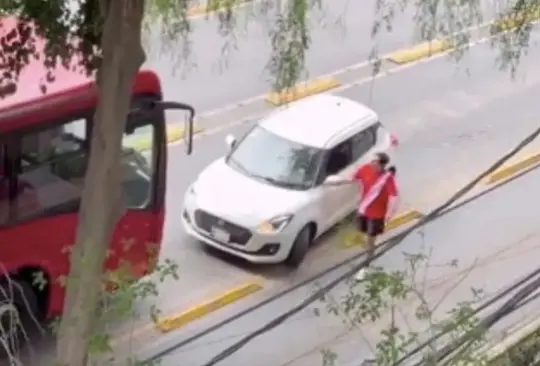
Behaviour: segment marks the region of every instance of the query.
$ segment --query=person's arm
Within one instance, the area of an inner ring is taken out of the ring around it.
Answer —
[[[351,184],[362,184],[363,173],[364,171],[364,167],[360,167],[355,173],[352,178],[353,179],[346,179],[344,178],[338,182],[326,183],[324,184],[326,185],[333,186],[337,186]]]
[[[393,217],[396,213],[399,206],[399,194],[394,177],[392,176],[388,178],[387,185],[388,203],[388,207],[386,217],[386,221]]]
[[[329,186],[338,186],[350,184],[354,184],[358,183],[354,180],[345,179],[335,182],[325,182],[324,185]]]

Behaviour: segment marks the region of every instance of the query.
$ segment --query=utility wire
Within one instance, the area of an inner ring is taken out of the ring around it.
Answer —
[[[515,305],[512,309],[508,309],[499,320],[511,314],[530,303],[540,298],[540,292],[533,293],[540,287],[532,286],[534,288],[524,288],[522,294],[525,296],[519,301]],[[474,331],[472,330],[464,335],[472,336],[463,345],[456,347],[450,352],[454,354],[452,357],[447,356],[448,360],[441,365],[444,366],[448,366],[456,364],[455,360],[469,348],[474,340]],[[399,366],[405,363],[417,353],[417,349],[421,350],[425,348],[432,342],[451,331],[454,327],[453,328],[443,332],[431,338],[420,346],[417,347],[414,352],[410,352],[405,356],[394,363],[394,366]],[[436,364],[436,357],[440,351],[438,349],[435,353],[431,352],[426,355],[415,358],[421,360],[413,366],[419,366],[424,362],[425,365],[432,365]],[[503,310],[503,308],[509,303],[507,302],[496,310],[490,313],[489,317]],[[474,329],[478,329],[482,324],[488,320],[487,315]],[[468,319],[469,319],[475,315],[480,310],[475,310]],[[445,360],[440,358],[439,362]],[[489,329],[483,329],[484,332]],[[499,295],[495,296],[500,299]],[[540,285],[537,281],[536,285]],[[489,301],[492,302],[493,299]],[[495,324],[494,322],[491,326]]]
[[[456,357],[448,357],[453,353],[468,342],[469,342],[469,346],[476,331],[486,332],[498,322],[507,316],[511,314],[530,302],[529,297],[540,288],[540,277],[524,287],[497,309],[480,321],[474,330],[469,331],[440,349],[432,356],[428,356],[430,361],[435,364],[449,358],[444,364],[446,366],[453,364]],[[420,361],[413,366],[420,366],[426,362]],[[467,350],[468,347],[464,347],[460,353]],[[536,295],[531,297],[536,299]]]
[[[299,304],[288,311],[275,318],[260,328],[246,336],[231,346],[219,353],[208,362],[203,366],[211,366],[215,365],[229,357],[238,351],[254,339],[270,331],[309,306],[325,295],[340,283],[352,276],[371,262],[370,260],[364,259],[361,263],[354,266],[344,274],[316,291]],[[418,228],[431,221],[455,202],[467,193],[486,177],[501,166],[512,157],[537,138],[540,134],[540,127],[524,139],[513,149],[498,160],[483,172],[457,192],[449,199],[444,203],[423,217],[414,225],[402,233],[397,235],[393,240],[377,251],[372,260],[379,258],[384,254],[398,245],[408,236]]]
[[[476,340],[474,336],[471,336],[463,345],[456,348],[446,357],[446,362],[442,358],[440,365],[443,366],[451,366],[457,363],[459,364],[462,356],[464,354],[471,348]],[[515,307],[504,313],[504,314],[498,321],[503,319],[512,314],[526,305],[540,297],[540,292],[536,292],[533,296],[534,290],[527,297],[520,302],[515,305]],[[474,332],[479,329],[482,332],[479,334],[485,334],[495,323],[486,329],[480,329],[476,326],[475,329],[470,332]],[[430,365],[434,362],[431,360],[425,363],[426,364]]]
[[[479,306],[472,312],[471,316],[475,316],[498,301],[515,291],[533,278],[540,276],[540,267],[539,267],[522,277],[488,300]],[[410,351],[405,355],[396,361],[395,366],[400,365],[414,356],[419,352],[438,340],[445,335],[452,331],[452,329],[445,329],[431,337]]]

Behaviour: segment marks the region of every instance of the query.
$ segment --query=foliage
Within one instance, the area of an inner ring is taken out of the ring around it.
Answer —
[[[0,3],[0,14],[7,16],[17,16],[10,22],[2,21],[3,34],[1,38],[2,49],[0,60],[3,66],[0,78],[0,84],[16,84],[21,71],[33,60],[41,60],[46,68],[41,83],[42,90],[46,93],[46,84],[56,81],[53,70],[58,66],[75,69],[81,72],[93,73],[100,65],[100,53],[96,51],[99,46],[101,35],[102,20],[99,14],[99,0],[83,0],[79,2],[55,0],[39,0],[31,1],[5,0]],[[42,36],[43,41],[35,39]]]
[[[498,57],[494,60],[501,70],[508,71],[514,77],[522,57],[527,54],[528,49],[531,45],[530,35],[534,22],[540,18],[540,2],[536,0],[513,0],[502,2],[486,2],[479,0],[377,0],[376,11],[377,17],[372,29],[372,36],[376,37],[382,31],[391,31],[395,16],[404,12],[410,12],[414,14],[412,18],[416,26],[416,30],[420,41],[429,41],[437,39],[442,39],[448,41],[454,46],[451,54],[458,62],[475,40],[474,36],[480,30],[486,29],[491,37],[491,46],[498,51]],[[379,58],[378,54],[374,52],[373,58]]]
[[[114,337],[114,326],[119,324],[128,325],[132,322],[136,325],[140,324],[140,321],[157,323],[161,314],[159,308],[152,304],[159,295],[159,285],[170,279],[177,280],[179,275],[177,264],[168,258],[160,262],[154,261],[152,275],[139,280],[131,272],[129,263],[122,263],[117,269],[105,271],[102,276],[102,290],[100,296],[101,307],[94,319],[95,327],[88,337],[88,351],[89,357],[88,366],[113,364],[120,360],[115,356],[116,348],[125,348],[125,344],[116,344]],[[43,360],[36,360],[30,355],[21,354],[9,354],[10,362],[14,365],[22,365],[28,362],[39,362],[45,365]],[[148,366],[155,365],[140,362],[131,355],[123,355],[121,360],[125,361],[125,366]],[[150,303],[149,314],[139,314],[136,304],[141,302]],[[10,352],[9,341],[3,332],[0,336],[0,348]],[[34,285],[38,288],[43,288],[47,284],[41,273],[37,273]],[[56,334],[61,319],[59,318],[50,323],[51,330]],[[22,335],[27,342],[33,338],[28,329],[21,329]],[[38,326],[42,334],[45,330],[39,326],[37,319],[33,319],[34,325]],[[60,278],[58,282],[64,282],[65,278]],[[16,282],[12,281],[13,286],[17,286]],[[129,339],[124,343],[130,343]],[[33,345],[29,344],[31,350]]]
[[[56,82],[55,70],[60,67],[87,74],[98,76],[111,70],[113,59],[107,59],[106,47],[102,42],[111,38],[114,34],[107,34],[105,10],[112,11],[110,0],[50,1],[36,0],[28,1],[0,1],[0,13],[10,19],[3,19],[0,43],[2,47],[1,59],[3,70],[0,81],[3,98],[15,93],[20,75],[31,62],[37,60],[43,63],[43,75],[39,84],[42,92],[47,93],[47,84]],[[71,335],[82,339],[71,339],[85,351],[75,351],[77,356],[62,354],[61,359],[77,359],[76,364],[91,362],[94,356],[111,353],[110,338],[103,326],[128,315],[136,300],[155,293],[156,281],[147,282],[142,281],[134,285],[124,279],[118,283],[118,278],[126,275],[121,267],[114,274],[117,290],[114,302],[106,302],[106,306],[92,324],[88,324],[88,320],[63,319],[62,324],[69,328],[80,327]],[[272,37],[275,53],[269,65],[271,72],[276,77],[275,88],[291,86],[296,82],[302,71],[309,40],[306,22],[308,1],[290,1],[291,7],[276,20],[276,30]],[[115,216],[111,214],[101,225],[97,240],[88,238],[89,223],[83,221],[78,234],[78,241],[71,252],[72,263],[70,276],[62,282],[67,285],[66,300],[68,310],[78,303],[79,317],[88,319],[89,314],[95,312],[94,297],[89,302],[74,293],[89,284],[88,279],[95,276],[93,268],[98,268],[102,255],[98,253]],[[191,29],[188,17],[190,2],[180,1],[165,3],[161,1],[146,1],[149,21],[161,25],[169,39],[183,39],[184,50],[189,50]],[[207,8],[218,11],[220,22],[219,31],[223,34],[231,33],[235,25],[233,8],[236,4],[232,1],[211,1]],[[97,107],[96,122],[101,126],[107,126],[107,119],[120,120],[125,108],[111,98],[103,98],[103,106],[107,101],[116,107]],[[96,161],[94,148],[90,160],[86,183],[90,183],[89,176],[97,173],[90,168]],[[95,127],[92,143],[93,147],[103,143],[95,138],[104,133]],[[99,83],[101,96],[113,91]],[[71,336],[59,331],[60,344]],[[115,133],[105,133],[110,145],[115,139]],[[82,206],[84,210],[89,195],[85,190]],[[90,206],[86,205],[94,216],[98,213]],[[96,253],[87,252],[94,245]],[[170,268],[160,268],[167,273],[171,272]],[[109,156],[116,155],[114,146]],[[121,93],[114,95],[114,99],[121,98]],[[85,187],[95,187],[95,184],[85,184]],[[103,359],[99,358],[98,363],[103,364]],[[91,287],[83,290],[92,292]],[[91,242],[100,241],[97,246]],[[116,108],[115,112],[106,108]],[[103,291],[98,298],[103,299]],[[108,81],[113,79],[109,73]]]
[[[102,64],[101,40],[103,36],[104,22],[102,11],[105,0],[1,0],[0,15],[16,15],[19,20],[14,28],[0,36],[2,73],[0,77],[0,98],[15,93],[20,72],[34,59],[40,59],[44,65],[44,74],[40,86],[43,92],[47,92],[47,84],[55,81],[54,69],[59,66],[94,75]],[[389,324],[381,334],[382,338],[378,346],[378,360],[380,364],[390,364],[411,345],[420,340],[419,335],[411,330],[403,330],[394,317],[397,304],[414,298],[417,303],[416,321],[427,324],[428,333],[448,327],[466,331],[474,326],[474,319],[464,317],[475,300],[458,305],[449,320],[437,321],[433,317],[437,307],[429,305],[415,280],[419,263],[425,261],[425,257],[412,255],[407,257],[410,269],[389,274],[380,268],[374,270],[363,285],[353,284],[347,296],[330,309],[345,316],[350,324],[363,324],[390,316]],[[472,28],[483,23],[493,9],[486,10],[480,0],[457,1],[449,0],[378,0],[376,8],[377,20],[373,26],[372,34],[375,38],[380,31],[391,29],[394,16],[400,12],[413,8],[420,38],[426,40],[441,38],[450,40],[455,45],[453,55],[458,59],[465,52],[471,39]],[[267,66],[275,90],[292,87],[303,76],[307,52],[311,42],[308,21],[310,11],[321,4],[322,0],[291,0],[276,8],[274,0],[263,0],[257,3],[263,17],[273,19],[269,37],[273,52]],[[489,24],[489,32],[499,35],[493,39],[493,45],[500,49],[499,66],[514,73],[519,64],[520,58],[526,53],[530,42],[531,21],[538,18],[539,0],[517,0],[494,12],[496,21]],[[192,2],[185,0],[147,0],[146,32],[159,32],[160,39],[159,46],[164,52],[180,52],[181,58],[189,57],[192,27],[189,17]],[[136,299],[155,294],[155,282],[125,285],[119,280],[116,301],[108,303],[101,315],[101,325],[128,314]],[[233,7],[238,3],[234,0],[209,0],[207,7],[217,13],[219,22],[217,31],[225,37],[234,37],[234,30],[238,23]],[[90,352],[100,354],[111,352],[108,336],[100,330],[92,336]],[[169,263],[159,270],[169,274],[174,264]],[[479,334],[473,348],[483,342]],[[35,35],[45,38],[43,43],[36,41]],[[324,361],[332,360],[333,356],[328,355]],[[123,277],[121,268],[116,276]],[[373,58],[381,57],[374,51]],[[43,50],[46,56],[39,56]]]
[[[467,346],[449,358],[449,364],[481,365],[485,360],[478,352],[486,343],[485,331],[478,328],[478,319],[474,314],[474,307],[482,299],[483,293],[481,289],[471,289],[470,300],[458,302],[454,307],[445,303],[454,288],[440,284],[429,283],[434,280],[427,274],[431,267],[429,253],[412,254],[404,253],[404,269],[388,271],[376,266],[371,267],[362,281],[351,280],[346,283],[343,290],[337,295],[330,294],[322,300],[326,305],[328,312],[337,316],[351,329],[374,329],[378,336],[377,342],[368,346],[372,349],[372,362],[378,366],[393,366],[402,364],[404,360],[417,362],[422,358],[426,365],[437,364],[431,361],[435,351],[442,345],[465,334],[469,336]],[[323,366],[339,365],[339,355],[329,349],[322,352]],[[410,357],[409,352],[442,332],[446,333],[443,337],[429,342],[422,350],[420,356]],[[449,261],[444,267],[450,270],[458,265],[456,261]],[[448,291],[441,294],[434,287],[449,287]],[[459,284],[467,276],[468,272],[456,280]],[[441,271],[441,265],[437,263],[437,270]]]
[[[267,67],[274,90],[280,90],[294,86],[305,74],[305,62],[311,40],[308,19],[310,11],[321,6],[322,0],[299,0],[285,1],[261,0],[254,3],[251,15],[261,21],[267,21],[271,23],[268,35],[272,51]],[[158,50],[160,57],[172,57],[176,64],[181,64],[185,58],[189,57],[191,49],[190,33],[192,29],[191,22],[188,17],[191,2],[184,0],[175,0],[171,1],[155,0],[148,3],[146,23],[146,32],[159,34],[151,40],[159,39]],[[207,9],[217,14],[218,26],[217,32],[234,43],[235,31],[241,25],[237,14],[234,10],[234,6],[244,1],[236,0],[209,0],[201,3],[206,4]],[[146,46],[152,48],[156,46],[151,42],[147,42]],[[224,58],[228,47],[223,48]]]

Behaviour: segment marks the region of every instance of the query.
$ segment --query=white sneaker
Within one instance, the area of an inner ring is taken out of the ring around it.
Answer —
[[[355,280],[358,281],[363,281],[365,279],[366,275],[366,268],[361,268],[357,273],[355,276]]]

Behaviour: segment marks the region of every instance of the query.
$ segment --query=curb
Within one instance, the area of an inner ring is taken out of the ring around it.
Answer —
[[[540,163],[540,152],[530,156],[515,163],[507,165],[499,169],[490,175],[486,179],[486,184],[493,184],[501,181],[506,180],[518,174],[527,169],[532,168]]]
[[[152,147],[153,143],[153,136],[149,134],[138,136],[134,136],[133,140],[126,144],[127,146],[139,151],[144,151],[148,150]],[[184,128],[183,123],[175,123],[173,124],[167,124],[166,129],[167,140],[167,144],[179,141],[184,137]],[[193,135],[199,134],[205,129],[196,125],[193,128]]]
[[[157,329],[164,333],[166,333],[180,328],[194,321],[212,313],[230,304],[246,297],[264,288],[258,282],[252,282],[232,289],[213,299],[195,306],[188,310],[180,313],[160,318],[156,323]]]
[[[252,0],[238,0],[234,1],[226,0],[201,0],[207,3],[195,5],[189,8],[187,12],[187,18],[198,17],[208,15],[224,10],[230,7],[230,9],[235,9],[246,5],[254,1]],[[232,4],[227,4],[228,2],[232,2]]]
[[[394,63],[399,65],[408,63],[420,60],[434,55],[440,53],[450,50],[452,48],[452,44],[448,41],[442,40],[433,40],[427,42],[421,43],[409,48],[404,49],[393,53],[386,57],[386,61],[387,60]]]
[[[494,21],[491,27],[491,31],[493,34],[518,28],[523,26],[534,22],[540,19],[540,5],[534,5],[520,11],[507,14],[500,17],[500,19]]]
[[[328,91],[341,85],[335,77],[322,77],[314,80],[302,82],[291,88],[289,88],[279,92],[274,92],[267,95],[266,100],[269,103],[275,106],[280,106],[309,96]]]

